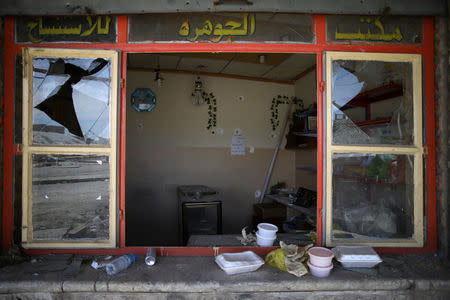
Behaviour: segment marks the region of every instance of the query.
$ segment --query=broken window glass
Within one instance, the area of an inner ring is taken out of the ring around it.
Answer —
[[[62,58],[34,57],[33,62],[33,144],[95,144],[108,145],[110,141],[111,66],[110,60],[101,58]]]
[[[101,155],[66,155],[32,154],[32,216],[33,236],[34,240],[105,240],[109,238],[109,222],[110,172],[109,156]]]
[[[413,119],[413,98],[412,75],[412,62],[394,62],[347,60],[334,60],[332,66],[332,140],[333,144],[385,144],[410,145],[414,144]]]
[[[366,239],[395,238],[412,238],[414,233],[414,188],[413,183],[414,155],[376,154],[346,153],[334,153],[333,158],[333,209],[333,229],[332,233],[333,239],[357,239],[362,240]]]

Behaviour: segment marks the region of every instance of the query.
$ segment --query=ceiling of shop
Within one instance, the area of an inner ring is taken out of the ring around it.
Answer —
[[[202,54],[192,53],[162,54],[146,53],[129,54],[127,62],[128,69],[140,69],[152,71],[159,68],[161,73],[168,72],[184,72],[217,75],[227,77],[244,77],[261,80],[280,81],[288,83],[293,83],[303,74],[315,68],[316,62],[316,55],[312,54],[296,54],[276,53],[272,54],[246,53],[206,53]]]

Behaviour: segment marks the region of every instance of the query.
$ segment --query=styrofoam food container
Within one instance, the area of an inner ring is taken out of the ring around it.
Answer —
[[[244,251],[246,252],[232,253],[224,253],[216,256],[215,260],[219,267],[223,270],[229,275],[247,272],[255,271],[265,263],[258,255],[251,251]]]
[[[366,246],[338,246],[332,249],[335,254],[336,260],[340,262],[344,268],[371,268],[383,261],[381,259],[372,247]]]
[[[268,223],[259,223],[257,226],[259,235],[266,238],[275,237],[278,230],[278,227],[275,225]]]
[[[262,236],[257,232],[256,233],[257,241],[256,239],[257,245],[262,246],[273,246],[274,241],[276,240],[276,236],[267,238]]]
[[[332,262],[334,255],[333,251],[323,247],[313,247],[308,250],[308,253],[310,257],[311,264],[318,267],[329,267]]]
[[[316,266],[309,261],[311,260],[308,260],[307,263],[311,273],[313,276],[321,278],[328,277],[330,273],[332,268],[333,268],[333,264],[332,263],[328,266],[324,267],[320,267]]]

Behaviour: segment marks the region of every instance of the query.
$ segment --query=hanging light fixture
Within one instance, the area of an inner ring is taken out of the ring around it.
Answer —
[[[159,60],[160,58],[158,54],[157,59],[157,68],[155,70],[155,78],[154,80],[159,88],[161,88],[163,84],[164,79],[161,77],[160,72],[160,65]]]
[[[159,88],[162,87],[164,79],[161,77],[160,73],[159,64],[158,67],[155,71],[156,75],[155,73],[155,77],[154,81],[158,84],[157,85]]]
[[[194,90],[192,94],[192,103],[196,105],[199,105],[203,103],[204,101],[202,94],[203,92],[203,84],[200,78],[201,77],[197,77],[194,84]]]

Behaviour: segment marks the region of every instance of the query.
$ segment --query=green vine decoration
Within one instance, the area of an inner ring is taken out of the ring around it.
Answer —
[[[270,107],[271,113],[271,117],[270,121],[271,121],[272,130],[275,131],[278,127],[280,122],[278,118],[279,109],[279,105],[282,104],[288,104],[292,103],[298,107],[294,110],[303,109],[303,100],[299,99],[300,98],[292,97],[290,100],[288,96],[284,96],[278,95],[277,97],[272,99],[271,108]]]
[[[217,102],[215,97],[213,93],[211,91],[209,94],[203,91],[202,95],[204,99],[204,100],[208,105],[208,121],[206,129],[212,134],[215,134],[217,125]]]

